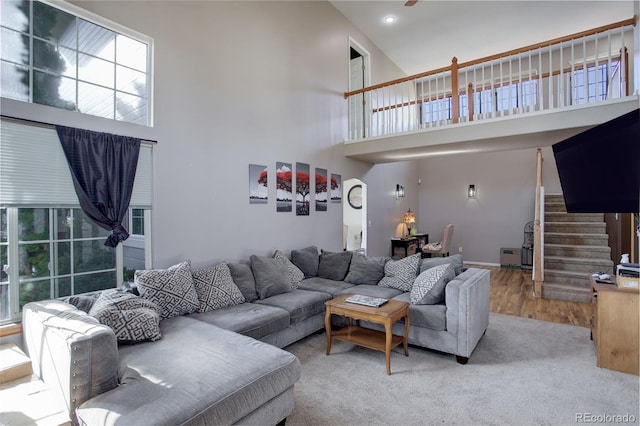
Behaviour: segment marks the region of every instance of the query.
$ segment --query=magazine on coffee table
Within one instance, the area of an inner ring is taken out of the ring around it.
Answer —
[[[345,299],[346,302],[358,304],[373,307],[379,307],[386,303],[388,299],[381,298],[362,295],[354,295]]]

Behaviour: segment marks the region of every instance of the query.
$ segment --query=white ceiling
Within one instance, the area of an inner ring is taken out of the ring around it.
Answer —
[[[445,1],[421,0],[413,7],[404,6],[405,0],[329,0],[335,7],[408,75],[419,73],[451,64],[452,57],[457,57],[459,62],[467,61],[601,26],[633,17],[638,1],[589,0],[523,1],[463,1],[451,0]],[[397,19],[393,25],[384,24],[383,17],[393,14]]]

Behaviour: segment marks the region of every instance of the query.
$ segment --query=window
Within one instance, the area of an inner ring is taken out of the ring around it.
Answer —
[[[86,19],[90,14],[72,6],[65,6],[65,10],[39,1],[13,0],[2,0],[1,37],[1,96],[22,101],[41,104],[107,118],[151,126],[150,113],[150,60],[151,40],[141,35],[133,36],[131,31],[114,31],[93,21],[105,21],[99,18]]]
[[[611,76],[616,74],[619,70],[620,62],[617,60],[611,62],[611,69],[608,63],[604,63],[598,64],[597,69],[595,64],[587,67],[586,77],[584,68],[574,70],[571,81],[572,104],[581,104],[608,99],[609,80]]]
[[[125,224],[130,226],[131,237],[115,249],[103,245],[109,233],[91,221],[80,209],[64,154],[55,129],[22,124],[3,118],[0,122],[0,236],[0,322],[18,318],[23,305],[31,301],[60,297],[117,287],[124,280],[132,279],[134,270],[150,267],[150,229],[152,161],[152,145],[141,145],[129,216]]]
[[[513,83],[496,88],[496,101],[497,111],[501,111],[523,107],[533,106],[537,105],[537,89],[538,91],[537,79],[520,83]]]
[[[422,117],[423,123],[428,123],[440,121],[451,120],[451,98],[447,97],[421,103],[422,105]]]
[[[130,219],[129,230],[130,234],[137,235],[144,235],[144,209],[136,208],[132,208],[130,211]]]

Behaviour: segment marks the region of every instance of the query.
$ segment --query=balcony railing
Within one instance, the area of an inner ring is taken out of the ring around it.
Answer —
[[[357,141],[365,138],[385,136],[472,121],[497,118],[621,98],[629,96],[629,53],[634,51],[633,27],[637,17],[630,19],[494,55],[461,63],[454,57],[450,66],[437,69],[345,93],[349,103],[349,141]]]

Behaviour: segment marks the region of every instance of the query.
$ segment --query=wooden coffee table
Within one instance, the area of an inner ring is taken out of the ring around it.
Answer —
[[[409,311],[409,304],[401,301],[391,300],[378,308],[346,302],[345,299],[354,294],[349,293],[337,297],[326,302],[325,325],[327,336],[327,350],[325,354],[329,355],[333,338],[362,346],[371,349],[381,351],[385,353],[387,375],[390,375],[390,353],[393,348],[403,343],[405,356],[409,356],[408,349]],[[348,326],[331,333],[331,314],[344,316],[348,318]],[[384,325],[385,332],[369,329],[351,324],[353,319],[363,320]],[[391,331],[393,324],[403,318],[405,323],[404,336],[393,335]]]

